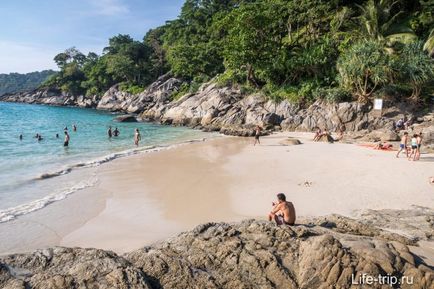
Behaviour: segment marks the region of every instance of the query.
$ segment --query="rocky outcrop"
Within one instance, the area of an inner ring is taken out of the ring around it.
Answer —
[[[13,255],[0,257],[0,287],[5,288],[207,288],[283,288],[287,289],[304,288],[359,288],[351,282],[359,280],[363,275],[372,277],[389,276],[389,280],[401,280],[404,275],[412,284],[402,283],[400,288],[415,288],[426,289],[434,287],[434,271],[411,253],[406,244],[414,244],[414,240],[341,216],[329,216],[305,221],[304,224],[291,227],[277,226],[272,222],[250,220],[235,224],[219,223],[210,223],[201,225],[163,243],[137,250],[122,256],[96,249],[62,248],[47,249],[28,254]],[[390,288],[389,284],[374,283],[365,288]]]
[[[41,104],[59,106],[75,106],[87,108],[95,108],[100,101],[100,97],[96,96],[97,95],[91,96],[75,96],[67,94],[64,94],[58,90],[54,89],[37,89],[32,91],[27,92],[23,92],[16,94],[6,94],[0,97],[0,101],[13,102],[27,103],[34,104]]]
[[[0,100],[57,105],[74,105],[118,112],[137,114],[139,119],[145,121],[154,121],[166,124],[189,126],[209,131],[219,131],[226,134],[245,136],[253,135],[255,126],[259,125],[268,130],[311,131],[318,127],[332,132],[340,130],[351,133],[355,132],[354,137],[369,141],[395,141],[400,138],[393,130],[395,121],[404,117],[416,119],[415,129],[423,129],[425,144],[432,145],[434,136],[433,126],[434,122],[433,113],[424,114],[421,110],[411,105],[385,103],[382,114],[373,110],[372,104],[361,104],[356,102],[332,103],[320,100],[305,108],[291,103],[286,100],[276,103],[259,94],[244,95],[241,90],[233,87],[220,87],[214,82],[203,84],[196,93],[188,93],[175,100],[171,99],[174,93],[178,92],[182,82],[169,74],[162,76],[141,93],[135,95],[120,90],[119,85],[112,86],[101,98],[93,97],[62,95],[59,91],[47,90],[4,96]]]

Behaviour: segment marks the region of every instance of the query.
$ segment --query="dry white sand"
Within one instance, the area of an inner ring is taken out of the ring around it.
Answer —
[[[64,201],[51,205],[40,211],[23,217],[6,225],[0,224],[0,244],[6,241],[10,243],[0,247],[1,252],[30,250],[36,247],[57,245],[68,246],[95,247],[123,252],[132,250],[172,236],[205,222],[236,221],[248,218],[265,218],[277,193],[282,192],[293,202],[298,216],[315,216],[335,213],[352,216],[356,210],[371,209],[409,209],[413,205],[434,208],[434,187],[428,183],[428,178],[434,174],[434,156],[425,154],[419,162],[408,162],[403,155],[400,159],[395,158],[394,152],[379,151],[350,144],[312,143],[312,134],[296,133],[279,133],[261,139],[261,146],[252,146],[252,139],[225,137],[205,142],[186,145],[174,149],[119,159],[103,165],[97,171],[99,182],[97,186],[78,193]],[[29,234],[21,224],[27,219],[39,223],[45,229]],[[299,138],[304,144],[296,146],[283,146],[278,143],[289,136]],[[15,237],[4,237],[5,229],[16,232],[22,245],[11,245]],[[52,237],[44,240],[44,234],[49,231]]]

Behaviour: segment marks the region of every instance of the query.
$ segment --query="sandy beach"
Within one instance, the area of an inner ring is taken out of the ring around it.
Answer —
[[[395,158],[394,152],[379,151],[353,144],[311,142],[312,133],[278,133],[262,138],[260,145],[253,146],[250,138],[223,137],[185,145],[162,151],[121,158],[102,165],[93,171],[99,179],[96,186],[74,193],[65,200],[54,203],[43,209],[8,222],[0,224],[0,254],[20,252],[57,245],[103,248],[122,253],[172,237],[201,223],[226,221],[230,222],[251,218],[264,219],[269,210],[277,192],[282,192],[294,203],[298,217],[319,216],[335,213],[353,217],[365,209],[410,209],[414,206],[434,208],[434,187],[428,183],[428,178],[434,174],[433,166],[434,155],[424,154],[419,162],[409,162],[405,157]],[[298,138],[303,144],[295,146],[285,146],[280,143],[289,136]]]

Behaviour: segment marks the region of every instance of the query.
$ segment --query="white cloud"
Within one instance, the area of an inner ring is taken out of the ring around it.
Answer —
[[[122,2],[122,0],[90,0],[90,2],[94,9],[94,14],[101,15],[110,16],[114,16],[119,15],[128,14],[130,11],[127,5]]]

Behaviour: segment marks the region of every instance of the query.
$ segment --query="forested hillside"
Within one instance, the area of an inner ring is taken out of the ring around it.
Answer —
[[[0,95],[7,93],[19,92],[34,89],[36,88],[50,76],[56,73],[52,70],[43,70],[45,71],[27,73],[27,74],[12,73],[8,74],[0,74]]]
[[[245,92],[262,91],[264,95],[275,100],[288,99],[294,102],[310,103],[319,98],[335,101],[354,99],[364,102],[374,97],[390,97],[397,100],[407,99],[421,102],[432,97],[434,82],[434,0],[360,0],[356,1],[338,0],[325,1],[313,0],[186,0],[178,18],[147,32],[142,41],[137,41],[126,35],[118,35],[111,38],[102,55],[91,53],[85,55],[75,48],[70,48],[54,57],[61,71],[46,82],[45,86],[55,86],[72,94],[103,94],[112,84],[121,83],[121,88],[133,93],[138,92],[162,75],[170,71],[177,77],[181,78],[186,82],[174,97],[197,90],[200,84],[213,79],[221,85],[239,85]]]

